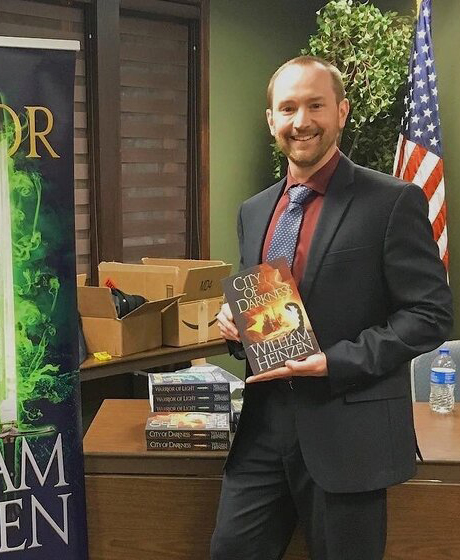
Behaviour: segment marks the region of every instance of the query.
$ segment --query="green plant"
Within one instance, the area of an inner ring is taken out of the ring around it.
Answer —
[[[382,12],[372,4],[355,2],[351,0],[332,0],[317,13],[318,33],[310,38],[307,48],[301,49],[301,54],[318,56],[332,63],[341,71],[351,108],[349,117],[341,139],[341,150],[359,164],[371,167],[391,174],[394,155],[403,108],[402,93],[407,75],[407,68],[412,40],[413,18],[399,15],[394,12]],[[275,176],[281,177],[283,165],[283,156],[274,144],[273,159]]]

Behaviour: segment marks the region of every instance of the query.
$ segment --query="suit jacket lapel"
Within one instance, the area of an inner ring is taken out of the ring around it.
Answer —
[[[315,230],[311,245],[307,262],[302,280],[299,286],[299,290],[305,302],[307,300],[324,256],[340,224],[345,212],[353,197],[353,191],[352,187],[354,172],[354,165],[349,159],[342,155],[338,165],[331,179],[326,192],[322,210]]]
[[[245,266],[249,267],[257,265],[261,262],[263,245],[269,224],[277,203],[282,194],[286,179],[284,177],[282,180],[268,188],[264,193],[264,197],[257,211],[257,219],[248,225],[250,232],[248,229],[248,239],[255,240],[246,247],[247,257],[245,260]]]

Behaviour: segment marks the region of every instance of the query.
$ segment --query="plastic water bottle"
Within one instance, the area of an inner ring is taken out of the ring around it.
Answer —
[[[450,354],[450,350],[446,348],[441,348],[438,355],[431,364],[431,386],[429,402],[431,411],[444,414],[453,412],[454,406],[454,393],[455,383],[456,365]]]

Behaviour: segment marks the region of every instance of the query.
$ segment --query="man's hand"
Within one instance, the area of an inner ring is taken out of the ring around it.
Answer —
[[[268,372],[250,376],[246,380],[247,383],[253,383],[293,377],[298,376],[304,376],[323,377],[328,375],[326,354],[322,353],[318,353],[310,356],[305,359],[300,361],[294,360],[287,360],[284,366]]]
[[[240,342],[241,340],[237,329],[233,320],[233,316],[229,306],[226,302],[222,306],[220,311],[217,316],[217,322],[220,330],[221,336],[225,339],[232,340]]]

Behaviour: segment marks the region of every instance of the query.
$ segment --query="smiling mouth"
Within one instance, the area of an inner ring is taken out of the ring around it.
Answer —
[[[292,140],[299,142],[306,142],[310,141],[315,138],[320,134],[316,133],[314,134],[305,136],[301,136],[291,137]]]

